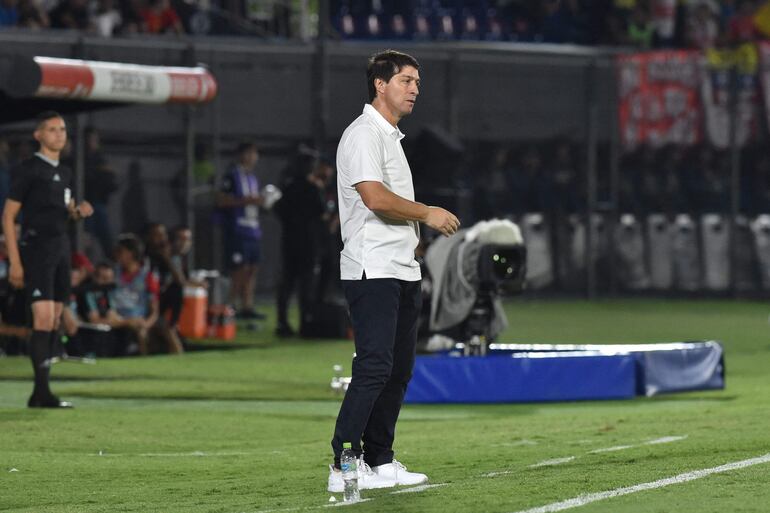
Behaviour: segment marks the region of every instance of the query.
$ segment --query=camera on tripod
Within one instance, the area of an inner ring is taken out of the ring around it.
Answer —
[[[429,290],[430,302],[430,311],[424,333],[428,339],[426,345],[427,350],[449,350],[466,356],[486,354],[488,346],[508,326],[501,300],[502,296],[520,293],[524,289],[526,270],[526,250],[518,226],[511,221],[494,219],[480,222],[469,229],[459,231],[455,237],[437,240],[427,248],[425,263],[432,282]]]

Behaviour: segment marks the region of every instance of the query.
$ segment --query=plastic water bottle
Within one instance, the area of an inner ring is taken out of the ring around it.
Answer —
[[[343,498],[344,502],[356,502],[360,500],[360,495],[358,482],[357,459],[350,442],[345,442],[343,445],[343,451],[340,458],[340,464],[344,486],[344,493]]]

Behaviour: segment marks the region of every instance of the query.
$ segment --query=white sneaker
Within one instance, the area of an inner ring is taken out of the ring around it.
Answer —
[[[376,475],[389,480],[395,481],[396,485],[415,485],[425,483],[428,481],[427,475],[421,473],[409,472],[403,464],[394,459],[392,463],[380,465],[373,468],[372,470]]]
[[[393,487],[397,484],[395,480],[377,474],[360,458],[358,461],[358,480],[359,490],[387,488]],[[327,490],[332,493],[343,493],[344,489],[344,482],[341,471],[335,469],[333,465],[330,465],[330,472],[328,480]]]

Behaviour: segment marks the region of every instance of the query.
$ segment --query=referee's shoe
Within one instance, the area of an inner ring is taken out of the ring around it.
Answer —
[[[34,393],[29,399],[27,404],[29,408],[74,408],[73,403],[61,400],[56,396],[52,394],[51,395],[40,397]]]

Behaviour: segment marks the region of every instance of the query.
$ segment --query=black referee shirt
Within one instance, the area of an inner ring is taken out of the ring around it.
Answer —
[[[67,225],[69,217],[67,206],[71,198],[70,184],[72,173],[68,167],[61,164],[54,166],[42,158],[36,155],[18,165],[11,173],[11,183],[8,198],[21,203],[22,229],[22,234],[33,233],[46,236],[54,236],[67,233]]]

